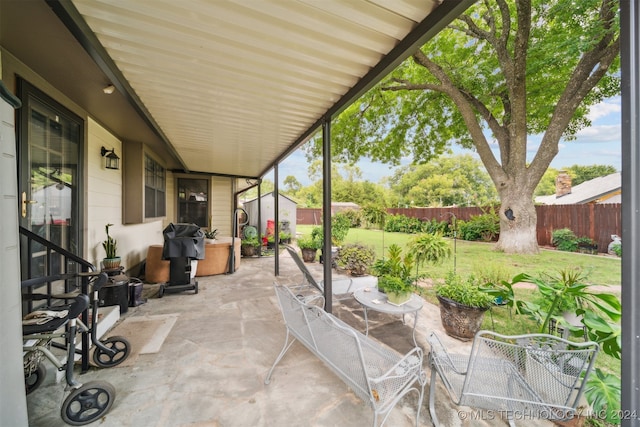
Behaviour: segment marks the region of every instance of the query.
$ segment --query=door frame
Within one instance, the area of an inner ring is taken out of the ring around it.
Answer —
[[[75,236],[75,244],[65,249],[85,259],[84,234],[86,221],[85,214],[86,197],[85,184],[85,166],[86,124],[86,119],[75,113],[58,101],[23,78],[17,76],[16,80],[18,97],[22,100],[22,108],[16,113],[16,144],[18,175],[18,194],[20,195],[24,192],[30,193],[30,173],[28,149],[28,132],[30,115],[29,98],[35,99],[40,103],[70,121],[77,123],[79,127],[79,138],[77,146],[77,172],[76,193],[72,200],[72,232]],[[27,263],[31,258],[31,254],[26,253],[27,248],[21,248],[21,268],[23,272],[29,271]],[[19,225],[24,226],[24,219],[21,214],[22,203],[19,199],[18,208]]]

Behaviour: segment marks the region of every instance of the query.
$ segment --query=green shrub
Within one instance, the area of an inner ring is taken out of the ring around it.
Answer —
[[[499,234],[500,227],[498,214],[492,213],[487,213],[471,217],[468,221],[457,221],[457,225],[459,233],[459,237],[464,240],[473,241],[494,241]]]
[[[576,252],[578,248],[577,238],[573,231],[567,228],[555,230],[552,233],[552,238],[551,242],[553,246],[562,251]]]
[[[370,205],[363,207],[362,211],[362,215],[367,224],[367,227],[376,226],[381,229],[383,229],[386,221],[387,213],[385,209],[381,207],[377,206]]]
[[[412,217],[408,217],[404,215],[389,215],[386,219],[384,230],[390,232],[399,232],[411,234],[414,234],[423,232],[424,223],[420,219]]]
[[[349,219],[350,223],[350,228],[357,228],[361,226],[362,222],[362,215],[360,211],[352,209],[348,209],[340,213]]]
[[[360,276],[368,273],[369,269],[373,264],[375,260],[375,252],[372,248],[359,244],[346,244],[338,250],[335,259],[337,265],[349,271],[351,275]]]
[[[592,239],[588,237],[580,237],[576,239],[577,250],[582,253],[588,253],[593,254],[597,253],[598,244]]]
[[[621,243],[617,243],[613,245],[612,244],[611,250],[619,257],[623,256],[622,255],[622,245]]]

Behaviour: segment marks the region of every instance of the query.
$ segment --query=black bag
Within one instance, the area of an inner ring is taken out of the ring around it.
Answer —
[[[134,307],[138,306],[147,302],[147,299],[142,297],[143,287],[143,283],[140,279],[134,278],[130,278],[129,287],[129,306]]]

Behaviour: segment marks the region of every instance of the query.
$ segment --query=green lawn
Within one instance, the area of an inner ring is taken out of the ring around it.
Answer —
[[[580,268],[588,274],[588,282],[597,285],[614,285],[609,292],[618,293],[621,282],[621,265],[620,258],[612,256],[582,254],[543,249],[537,255],[510,255],[495,251],[493,243],[472,242],[450,239],[453,254],[455,245],[455,255],[441,265],[427,265],[421,267],[420,273],[432,278],[436,279],[445,277],[446,273],[453,270],[455,261],[456,273],[463,275],[473,274],[482,276],[510,278],[522,272],[535,276],[541,273],[553,273],[565,268]],[[394,243],[404,247],[413,236],[405,233],[394,233],[356,228],[351,228],[348,233],[344,243],[360,243],[374,248],[378,258],[383,258],[383,247],[387,248]],[[313,225],[296,225],[296,232],[304,234],[310,234]]]

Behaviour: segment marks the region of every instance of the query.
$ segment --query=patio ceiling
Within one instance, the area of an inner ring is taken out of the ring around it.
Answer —
[[[246,177],[261,177],[311,136],[324,119],[341,111],[474,2],[470,0],[217,0],[210,1],[136,0],[48,0],[48,4],[106,77],[143,119],[171,155],[174,169]],[[132,139],[125,128],[113,126],[123,140]]]

